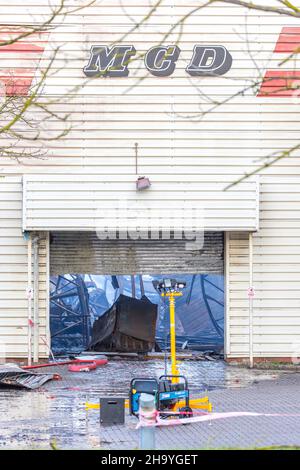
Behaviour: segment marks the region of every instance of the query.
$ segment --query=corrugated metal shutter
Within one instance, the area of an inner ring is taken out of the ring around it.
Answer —
[[[219,274],[223,273],[224,247],[224,237],[222,232],[209,232],[205,233],[203,249],[190,249],[191,242],[184,240],[123,240],[99,240],[95,232],[53,232],[51,236],[50,255],[50,271],[52,275],[71,273],[116,274],[134,274],[138,273],[145,274],[198,273],[214,273]]]

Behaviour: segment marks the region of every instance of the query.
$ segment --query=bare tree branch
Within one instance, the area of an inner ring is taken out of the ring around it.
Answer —
[[[23,93],[14,93],[14,87],[18,88],[18,78],[12,75],[11,79],[7,78],[5,84],[5,88],[10,90],[7,95],[4,92],[0,106],[0,135],[8,144],[0,147],[0,156],[13,159],[19,162],[24,158],[40,158],[45,156],[46,150],[27,146],[21,144],[29,141],[42,144],[43,140],[58,140],[66,136],[70,132],[71,126],[67,123],[69,116],[68,112],[60,115],[51,109],[52,105],[62,100],[61,97],[40,100],[46,80],[52,73],[52,67],[60,48],[60,46],[52,51],[51,57],[45,69],[39,69],[41,76],[37,83],[30,87],[25,96]],[[77,12],[91,6],[96,3],[96,0],[88,0],[78,7],[70,7],[66,5],[66,0],[60,0],[58,5],[50,9],[50,13],[47,19],[38,22],[32,25],[14,25],[21,31],[12,33],[9,39],[0,41],[0,48],[17,44],[29,38],[53,29],[56,26],[58,18],[61,23],[67,15]],[[56,132],[50,138],[47,123],[51,119],[64,124],[63,129]],[[71,97],[67,92],[63,97],[65,101]],[[34,114],[37,109],[41,112],[38,119]]]
[[[282,8],[274,6],[263,5],[257,4],[251,1],[235,0],[210,0],[210,4],[217,3],[225,3],[240,6],[246,8],[250,10],[255,10],[265,12],[274,13],[280,15],[290,16],[295,17],[300,17],[300,9],[288,1],[282,0],[278,0],[280,4],[286,6],[286,8]]]
[[[263,158],[266,160],[261,166],[250,172],[244,174],[242,177],[225,187],[225,191],[228,190],[233,187],[244,181],[250,177],[251,177],[270,167],[279,161],[283,159],[292,155],[295,151],[300,149],[300,143],[299,143],[294,146],[286,150],[278,152],[278,151],[274,152],[271,154]]]

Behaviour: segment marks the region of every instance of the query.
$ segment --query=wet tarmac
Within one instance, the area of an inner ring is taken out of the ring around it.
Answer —
[[[108,444],[101,433],[99,422],[99,410],[85,410],[85,402],[98,403],[100,397],[109,396],[123,396],[127,398],[130,380],[134,377],[158,377],[164,373],[164,361],[160,360],[137,361],[133,360],[111,360],[106,366],[100,367],[95,371],[75,373],[68,372],[66,365],[49,369],[37,369],[37,372],[57,373],[62,376],[62,380],[49,382],[39,389],[34,391],[15,389],[0,389],[0,449],[42,449],[57,448],[61,449],[72,448],[89,449],[96,448],[107,448]],[[247,388],[261,382],[276,381],[286,374],[292,374],[281,371],[271,371],[251,370],[228,365],[221,361],[212,362],[208,361],[187,362],[183,361],[179,364],[180,372],[188,377],[192,396],[200,396],[207,391]],[[133,431],[137,422],[133,418],[126,418],[126,426]],[[122,434],[120,434],[119,441],[122,448]]]

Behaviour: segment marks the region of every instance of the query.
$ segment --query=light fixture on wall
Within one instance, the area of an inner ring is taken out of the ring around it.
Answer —
[[[144,176],[138,176],[138,143],[135,143],[135,156],[136,170],[136,174],[138,177],[136,181],[136,190],[139,191],[147,189],[149,189],[151,185],[151,183],[148,177]]]

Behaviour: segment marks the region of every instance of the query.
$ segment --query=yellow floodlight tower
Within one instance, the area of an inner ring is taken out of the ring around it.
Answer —
[[[180,297],[183,295],[182,291],[186,286],[186,282],[178,282],[173,279],[165,279],[159,283],[157,287],[162,297],[168,298],[169,302],[170,328],[170,338],[171,360],[171,365],[172,383],[179,383],[179,372],[177,368],[176,347],[176,332],[175,309],[176,297]]]
[[[175,309],[175,298],[183,295],[182,292],[162,292],[161,295],[163,297],[167,297],[169,300],[169,304],[170,326],[170,341],[171,363],[171,373],[174,377],[172,379],[172,383],[178,383],[179,379],[174,376],[179,376],[179,372],[177,367],[176,348],[176,332]]]

